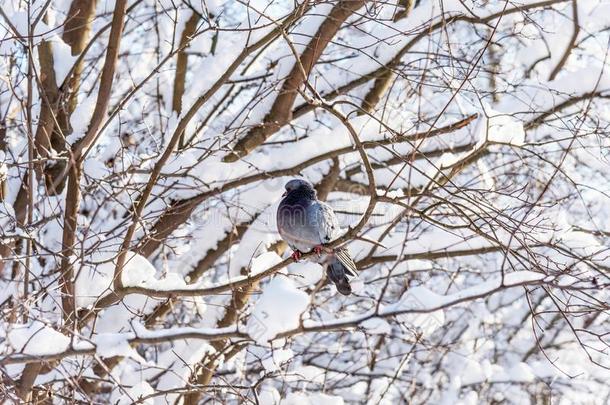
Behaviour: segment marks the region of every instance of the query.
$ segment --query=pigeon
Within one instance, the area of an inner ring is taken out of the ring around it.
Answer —
[[[344,295],[349,295],[352,291],[349,281],[348,276],[356,277],[357,268],[347,249],[343,247],[332,249],[327,248],[324,245],[338,238],[342,233],[336,215],[330,206],[317,199],[316,191],[309,182],[299,179],[293,179],[285,185],[286,191],[277,209],[277,227],[280,235],[293,251],[292,258],[298,262],[303,252],[314,252],[318,255],[317,262],[325,267],[328,278],[335,284],[338,291]]]

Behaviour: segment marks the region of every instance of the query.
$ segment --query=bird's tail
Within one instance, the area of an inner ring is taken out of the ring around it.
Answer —
[[[356,276],[357,268],[347,249],[343,248],[337,248],[335,251],[331,259],[328,264],[326,271],[329,279],[335,284],[338,291],[344,295],[349,295],[352,291],[349,281],[348,275],[354,277]]]

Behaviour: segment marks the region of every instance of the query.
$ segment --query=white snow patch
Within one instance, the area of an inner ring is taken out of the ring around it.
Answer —
[[[366,320],[359,325],[365,329],[367,333],[372,334],[389,334],[391,331],[391,327],[388,322],[381,318],[373,318]]]
[[[77,307],[86,307],[93,304],[101,296],[111,291],[115,265],[111,254],[98,253],[91,257],[92,263],[83,265],[78,272],[76,277],[75,284],[76,303]]]
[[[325,380],[326,372],[325,370],[314,366],[302,366],[293,370],[291,374],[285,376],[286,381],[292,382],[305,381],[309,383],[316,384],[323,384]]]
[[[258,397],[259,403],[262,405],[276,405],[280,403],[281,397],[278,391],[273,387],[268,385],[264,385],[260,390]]]
[[[257,301],[247,324],[247,331],[250,336],[260,344],[264,344],[279,333],[296,328],[299,324],[299,317],[305,310],[309,302],[309,298],[307,294],[297,289],[295,283],[284,276],[276,276],[271,282],[264,287],[261,297]]]
[[[76,56],[72,56],[70,47],[58,36],[54,36],[51,40],[51,44],[56,82],[57,86],[60,87],[67,76],[77,58]]]
[[[89,125],[90,119],[93,113],[97,97],[97,93],[92,93],[83,100],[79,100],[75,109],[70,118],[70,124],[73,130],[73,132],[66,139],[68,143],[73,144],[83,137]]]
[[[41,356],[65,351],[69,347],[71,339],[47,325],[37,320],[29,324],[22,324],[14,325],[13,329],[8,334],[8,341],[15,351],[25,354],[36,356]]]
[[[303,262],[297,262],[293,263],[288,266],[288,272],[290,275],[294,275],[293,280],[295,280],[298,285],[303,287],[315,285],[323,276],[323,271],[322,266],[316,263],[308,261]]]
[[[485,141],[497,143],[514,145],[519,146],[525,144],[525,132],[522,123],[510,115],[493,110],[489,105],[484,104],[484,113],[482,114],[477,127],[478,140],[477,147],[481,146]]]
[[[293,392],[288,394],[280,403],[282,405],[317,405],[321,404],[328,405],[344,405],[344,399],[338,396],[333,396],[320,393],[297,393]]]
[[[134,252],[128,252],[122,272],[122,282],[124,286],[140,286],[146,283],[155,277],[156,270],[152,264],[144,257]]]
[[[406,310],[423,311],[428,308],[433,308],[441,303],[444,298],[422,286],[418,286],[410,289],[404,293],[398,303],[391,307],[395,310]],[[402,314],[397,317],[398,320],[420,330],[425,334],[430,334],[443,325],[445,319],[443,309],[424,313],[416,313]]]
[[[133,404],[135,400],[139,404],[150,405],[154,404],[154,397],[151,397],[144,400],[140,399],[151,395],[155,392],[153,388],[145,381],[139,383],[126,390],[127,392],[119,398],[119,400],[114,404],[120,405],[124,405]]]
[[[275,349],[270,356],[262,360],[263,366],[267,372],[274,372],[280,369],[282,364],[283,363],[291,359],[295,355],[291,349]]]
[[[259,273],[281,262],[283,260],[274,252],[265,252],[259,256],[254,259],[251,264],[251,272],[255,274]]]
[[[96,346],[96,353],[103,358],[108,358],[117,356],[128,357],[140,362],[145,363],[145,361],[128,342],[128,339],[134,337],[132,334],[118,333],[105,333],[95,336],[93,341]]]

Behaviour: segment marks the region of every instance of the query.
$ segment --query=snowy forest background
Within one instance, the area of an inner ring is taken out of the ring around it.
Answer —
[[[602,0],[418,0],[359,1],[355,0],[188,0],[0,0],[0,396],[5,402],[68,403],[435,404],[608,404],[610,396],[609,319],[610,251],[610,2]],[[338,214],[346,233],[336,244],[346,243],[360,270],[352,296],[343,297],[327,281],[320,266],[305,260],[295,264],[275,228],[275,212],[286,181],[299,175],[309,180]]]

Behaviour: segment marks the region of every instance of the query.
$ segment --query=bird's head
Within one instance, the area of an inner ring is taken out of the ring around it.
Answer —
[[[316,193],[314,188],[313,188],[312,184],[305,180],[301,179],[293,179],[286,183],[285,188],[286,191],[284,192],[283,197],[285,197],[289,194],[296,192],[300,194],[309,195],[315,198]]]

